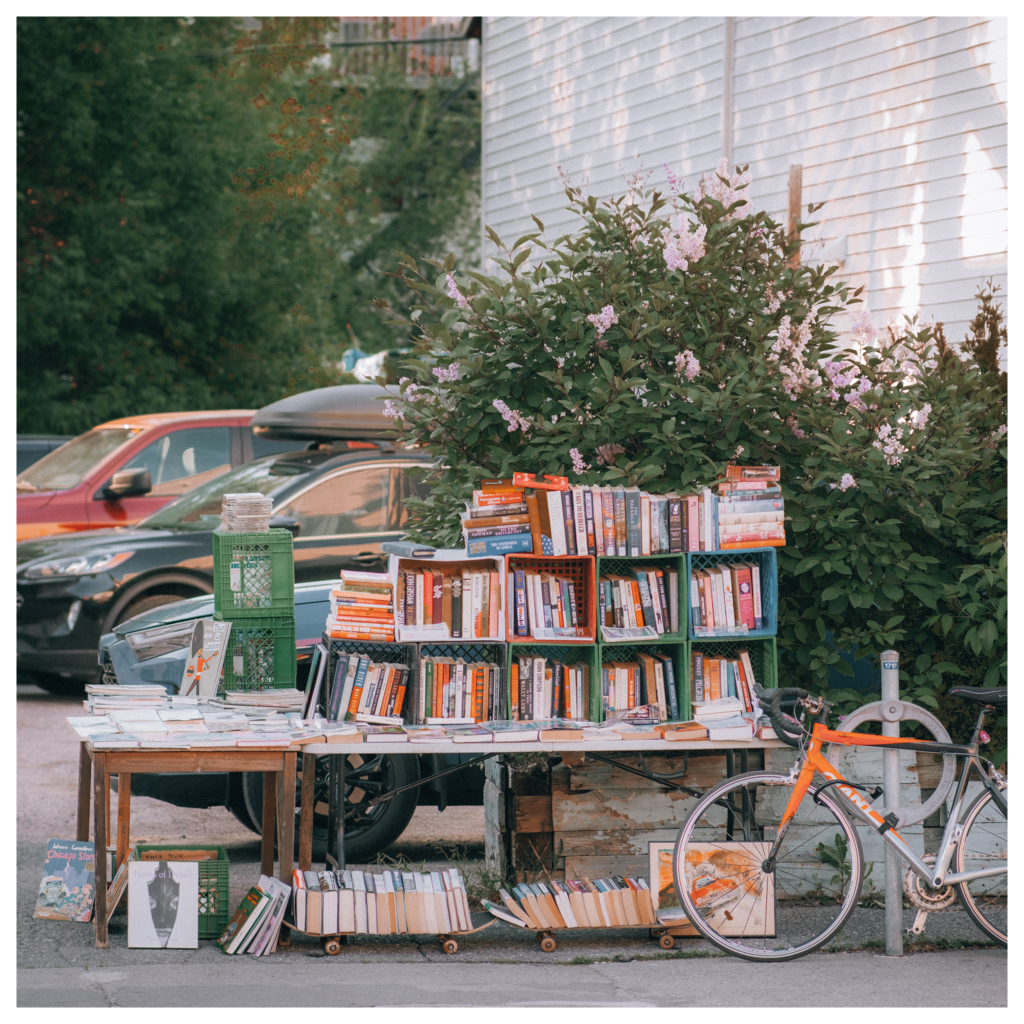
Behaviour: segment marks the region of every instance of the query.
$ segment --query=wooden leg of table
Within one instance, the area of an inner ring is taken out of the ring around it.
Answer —
[[[95,944],[97,948],[107,948],[108,944],[106,903],[107,899],[107,824],[109,781],[105,769],[105,754],[97,751],[94,755],[93,774],[94,792],[95,890],[94,918],[95,924]]]
[[[263,798],[261,826],[262,830],[261,872],[269,877],[273,876],[275,826],[276,820],[275,810],[276,804],[276,772],[263,772]]]
[[[105,796],[106,816],[106,834],[108,843],[112,835],[111,822],[111,807],[112,803],[111,796],[111,775],[106,776]]]
[[[291,885],[294,851],[296,764],[297,755],[293,753],[284,753],[284,770],[277,774],[277,816],[279,879],[287,885]]]
[[[130,843],[130,812],[131,790],[131,774],[122,772],[118,776],[117,832],[115,870],[116,871],[127,857]]]
[[[92,777],[92,760],[88,752],[86,741],[81,741],[80,746],[80,756],[78,790],[77,829],[77,841],[87,841],[90,829],[89,817],[92,795],[91,791]]]
[[[301,790],[298,867],[302,871],[312,870],[312,835],[314,792],[316,758],[314,754],[304,753],[302,761],[302,785]]]

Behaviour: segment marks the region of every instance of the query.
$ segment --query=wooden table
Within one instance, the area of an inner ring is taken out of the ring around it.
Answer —
[[[136,774],[170,772],[226,772],[259,771],[264,773],[262,822],[261,871],[272,876],[274,860],[274,826],[276,821],[280,879],[290,886],[292,878],[295,816],[296,757],[301,748],[246,748],[232,747],[185,750],[149,750],[143,749],[97,750],[87,741],[81,741],[77,825],[77,840],[88,841],[90,802],[94,809],[95,877],[95,919],[96,948],[107,948],[109,920],[116,906],[116,897],[108,907],[107,855],[109,808],[109,776],[118,775],[115,875],[126,863],[130,847],[131,775]],[[312,795],[312,776],[310,772],[310,799]]]

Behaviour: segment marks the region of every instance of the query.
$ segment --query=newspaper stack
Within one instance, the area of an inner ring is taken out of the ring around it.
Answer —
[[[272,499],[258,492],[228,493],[222,496],[221,531],[226,532],[244,533],[259,532],[267,532],[272,514]]]

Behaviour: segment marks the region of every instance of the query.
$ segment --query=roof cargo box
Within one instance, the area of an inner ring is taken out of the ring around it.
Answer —
[[[309,391],[284,398],[259,410],[251,420],[254,435],[271,440],[294,440],[327,441],[346,439],[384,439],[395,423],[384,416],[383,396],[399,397],[397,385],[385,388],[369,383],[333,386]]]

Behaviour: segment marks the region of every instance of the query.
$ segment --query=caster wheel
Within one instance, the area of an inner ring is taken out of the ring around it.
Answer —
[[[341,950],[341,943],[335,938],[331,938],[323,941],[322,945],[326,953],[331,956],[335,956],[339,954]]]
[[[675,941],[673,936],[669,934],[665,934],[659,937],[659,945],[666,950],[672,950],[675,946]]]
[[[546,936],[541,939],[540,945],[542,950],[547,953],[553,952],[556,948],[556,942],[554,938],[550,936]]]
[[[458,951],[458,942],[450,937],[442,942],[442,949],[446,954],[453,955]]]
[[[282,926],[278,939],[278,947],[290,947],[291,943],[291,930],[286,926]]]

